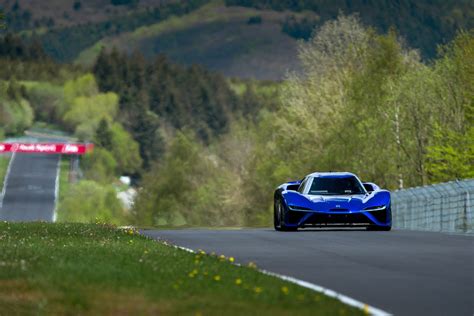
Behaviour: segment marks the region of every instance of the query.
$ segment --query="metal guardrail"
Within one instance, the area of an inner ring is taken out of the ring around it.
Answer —
[[[405,189],[392,192],[392,215],[393,227],[402,229],[464,233],[474,233],[474,216],[473,212],[474,200],[474,179],[467,179],[428,186]]]

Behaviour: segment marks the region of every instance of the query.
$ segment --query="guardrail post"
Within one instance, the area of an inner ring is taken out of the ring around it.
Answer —
[[[468,214],[470,211],[470,198],[469,191],[464,188],[460,183],[459,180],[456,180],[456,184],[464,191],[464,200],[462,214],[462,223],[461,228],[463,232],[467,232],[469,229]]]

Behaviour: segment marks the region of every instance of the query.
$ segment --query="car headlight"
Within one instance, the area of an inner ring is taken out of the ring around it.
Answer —
[[[308,208],[299,206],[289,205],[289,209],[293,211],[309,211],[312,209]]]
[[[383,205],[379,206],[374,206],[363,209],[366,211],[377,211],[384,210],[386,209],[386,205]]]

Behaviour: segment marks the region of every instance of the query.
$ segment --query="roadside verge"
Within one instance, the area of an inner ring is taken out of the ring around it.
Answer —
[[[274,315],[364,315],[363,311],[342,303],[338,300],[286,281],[261,273],[253,266],[235,266],[234,259],[201,252],[189,253],[163,242],[157,242],[140,234],[133,228],[118,229],[114,226],[105,224],[15,223],[0,223],[0,261],[2,265],[0,272],[0,309],[7,314],[60,314],[66,311],[85,315],[112,314],[235,315],[249,314]]]
[[[15,154],[0,154],[0,209],[2,208],[3,202],[3,198],[5,194],[5,191],[8,177],[12,162],[13,162]]]

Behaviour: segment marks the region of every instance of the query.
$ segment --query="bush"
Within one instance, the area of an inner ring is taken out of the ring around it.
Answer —
[[[172,142],[168,151],[160,165],[156,166],[145,178],[143,188],[139,192],[134,210],[137,222],[142,225],[156,225],[160,224],[175,225],[212,225],[221,226],[242,224],[241,214],[232,203],[239,181],[225,168],[221,168],[217,157],[206,152],[203,146],[195,141],[193,134],[179,132]]]
[[[95,148],[93,152],[88,154],[84,156],[82,163],[85,171],[85,175],[87,179],[94,180],[103,183],[107,183],[112,181],[116,173],[117,166],[117,162],[114,157],[110,152],[103,148]]]
[[[259,15],[255,16],[253,16],[248,19],[247,24],[251,25],[254,24],[261,24],[262,22],[262,17]]]
[[[29,86],[27,90],[28,96],[28,101],[30,102],[35,113],[36,120],[49,123],[55,123],[59,121],[64,113],[64,92],[62,87],[60,86],[53,85],[47,82],[38,82]]]
[[[116,193],[113,187],[108,185],[101,185],[96,182],[87,180],[84,180],[72,186],[63,200],[59,202],[58,217],[58,221],[65,222],[79,222],[90,223],[100,221],[115,224],[123,224],[125,221],[125,216],[121,205],[119,201],[116,197]]]
[[[77,137],[83,140],[92,140],[99,123],[103,119],[112,120],[115,116],[118,110],[118,96],[114,93],[110,92],[106,93],[99,93],[95,79],[92,74],[87,74],[75,80],[69,81],[65,84],[64,91],[64,98],[67,110],[62,119],[66,127],[70,130],[74,130]]]
[[[111,151],[117,162],[117,171],[121,174],[128,174],[130,175],[138,172],[142,164],[142,159],[140,158],[139,145],[123,127],[119,123],[114,123],[111,128],[111,138],[112,146]]]
[[[79,11],[81,9],[82,5],[83,4],[79,1],[75,1],[73,5],[73,9],[76,11]]]
[[[287,16],[285,20],[282,24],[282,29],[281,27],[282,32],[287,34],[292,37],[298,39],[309,40],[315,27],[319,24],[317,19],[307,19],[309,18],[298,19],[293,15],[290,16]]]

